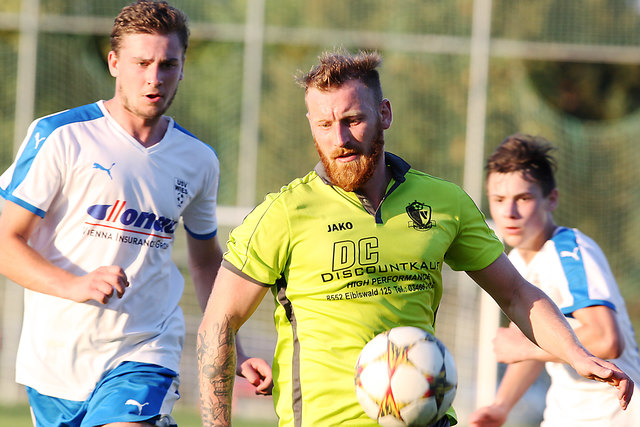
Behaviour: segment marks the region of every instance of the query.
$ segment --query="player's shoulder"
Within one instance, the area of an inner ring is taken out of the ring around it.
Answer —
[[[213,147],[202,140],[193,133],[180,125],[174,120],[173,127],[174,135],[182,140],[180,143],[190,145],[189,149],[194,149],[197,156],[203,156],[218,163],[217,153]]]
[[[579,250],[584,253],[588,253],[592,256],[606,258],[601,248],[595,240],[577,228],[563,227],[558,227],[551,239],[557,252],[561,255],[569,255],[570,251],[575,251]]]
[[[301,204],[305,204],[305,201],[318,200],[317,193],[322,186],[329,187],[322,180],[314,170],[304,176],[296,178],[287,184],[281,187],[279,191],[267,193],[261,206],[273,209],[274,205],[280,205],[281,208],[288,209]]]
[[[301,177],[296,178],[286,185],[280,188],[280,193],[285,194],[290,194],[289,195],[307,191],[313,191],[319,184],[326,185],[315,171],[311,171],[305,175]]]
[[[190,131],[183,127],[176,121],[174,119],[173,123],[173,127],[177,133],[177,134],[182,136],[186,139],[191,140],[195,142],[201,143],[206,145],[203,141]]]
[[[405,176],[410,180],[418,184],[423,185],[430,185],[435,187],[439,187],[444,189],[457,191],[462,192],[462,188],[458,185],[446,179],[429,174],[428,173],[411,168],[407,172]]]
[[[269,223],[286,221],[290,212],[300,205],[304,204],[304,200],[310,200],[305,194],[315,194],[313,189],[311,188],[317,181],[321,181],[315,172],[311,172],[306,175],[295,179],[283,186],[277,191],[267,193],[262,202],[257,205],[245,218],[243,225],[259,223]],[[315,201],[320,198],[314,197]]]
[[[32,124],[33,129],[39,133],[41,138],[49,135],[58,128],[78,123],[82,123],[104,117],[104,114],[97,103],[92,103],[50,114],[37,119]]]
[[[456,205],[461,206],[469,206],[471,199],[468,195],[459,185],[446,179],[439,177],[411,168],[405,175],[405,181],[403,184],[410,192],[418,192],[424,194],[428,194],[430,199],[434,202],[438,200],[450,206]]]
[[[551,239],[556,245],[561,242],[564,243],[569,243],[573,245],[594,244],[596,243],[588,236],[577,228],[573,228],[564,226],[559,226],[554,232]]]

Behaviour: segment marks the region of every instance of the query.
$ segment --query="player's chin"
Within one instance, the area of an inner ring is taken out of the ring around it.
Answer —
[[[139,114],[143,119],[150,120],[156,119],[162,116],[168,107],[162,105],[150,104],[152,105],[147,105],[143,108],[141,108]]]
[[[505,233],[502,237],[503,237],[504,242],[509,246],[513,248],[518,248],[521,243],[522,239],[517,235],[510,235]]]

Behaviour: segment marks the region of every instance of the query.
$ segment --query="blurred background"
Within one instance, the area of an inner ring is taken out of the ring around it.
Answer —
[[[555,216],[557,224],[578,227],[600,244],[611,263],[637,332],[640,328],[640,239],[639,143],[640,125],[640,1],[634,0],[403,0],[395,2],[375,0],[175,0],[170,3],[184,10],[191,20],[191,38],[183,81],[169,115],[215,149],[222,163],[219,195],[220,241],[225,242],[229,232],[264,195],[307,173],[318,161],[306,120],[303,92],[292,79],[299,70],[308,71],[322,51],[338,48],[379,51],[384,57],[381,73],[384,94],[393,105],[394,123],[386,134],[387,149],[405,158],[415,168],[462,185],[488,216],[488,207],[483,192],[483,160],[504,137],[517,131],[544,136],[558,147],[560,205]],[[9,167],[31,119],[113,96],[113,82],[106,65],[111,24],[121,7],[130,2],[121,0],[1,0],[0,15],[0,171]],[[459,371],[459,389],[454,405],[459,412],[462,427],[473,408],[491,398],[502,370],[491,357],[491,338],[501,318],[497,309],[466,276],[446,270],[444,298],[438,313],[437,333],[454,355]],[[0,287],[0,406],[0,425],[14,408],[27,402],[23,387],[14,384],[14,364],[22,313],[22,287],[4,281]],[[201,315],[188,279],[183,302],[188,334],[183,357],[180,410],[195,412],[198,404],[196,376],[195,334]],[[247,353],[271,360],[275,337],[272,299],[269,295],[239,335]],[[270,398],[254,398],[250,387],[238,380],[234,415],[254,425],[263,422],[270,426],[275,418]],[[508,421],[513,427],[539,424],[546,383],[543,378],[525,397]],[[183,272],[187,273],[184,236],[178,235],[173,256]]]

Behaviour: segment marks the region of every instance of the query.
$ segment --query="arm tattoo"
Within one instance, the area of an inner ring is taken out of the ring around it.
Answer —
[[[208,330],[199,332],[197,340],[197,353],[200,382],[200,398],[203,427],[231,426],[231,407],[233,387],[236,369],[235,334],[229,323],[229,319],[225,318],[221,324],[215,324]]]

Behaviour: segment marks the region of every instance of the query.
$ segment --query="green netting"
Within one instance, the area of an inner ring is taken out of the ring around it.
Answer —
[[[228,23],[232,22],[243,23],[246,9],[246,0],[227,1],[176,0],[169,3],[179,8],[187,14],[192,22],[219,22]],[[42,13],[49,13],[59,15],[105,17],[114,18],[122,7],[135,1],[131,0],[40,0],[40,8]],[[20,3],[16,0],[9,0],[15,3]]]
[[[405,157],[414,168],[460,183],[463,179],[464,154],[465,148],[469,58],[465,56],[383,52],[385,59],[381,72],[386,97],[390,99],[394,115],[392,125],[385,137],[389,150]]]
[[[492,33],[494,37],[520,40],[565,43],[605,45],[625,45],[636,46],[640,33],[640,5],[634,0],[598,0],[578,1],[544,0],[528,1],[494,0],[493,7]]]
[[[473,0],[407,0],[391,8],[389,2],[381,0],[354,0],[350,1],[338,0],[304,1],[290,0],[267,1],[266,20],[268,25],[289,27],[319,29],[334,29],[355,31],[403,33],[454,35],[469,35]]]
[[[560,195],[560,203],[555,215],[557,223],[579,228],[596,240],[608,256],[611,267],[630,306],[638,308],[640,292],[635,282],[640,269],[638,261],[639,245],[636,233],[640,227],[640,221],[636,214],[640,201],[638,186],[640,179],[640,155],[636,147],[637,136],[640,132],[640,111],[633,112],[619,119],[602,121],[588,121],[580,120],[559,110],[545,100],[532,83],[526,67],[520,62],[503,60],[493,62],[493,70],[500,70],[501,79],[493,79],[490,94],[490,114],[487,118],[487,155],[507,135],[518,131],[543,136],[552,141],[557,148],[555,155],[558,161],[557,177]],[[639,324],[638,310],[629,310],[635,324]]]
[[[84,36],[55,34],[41,34],[38,41],[38,57],[35,113],[37,117],[92,102],[98,99],[106,99],[113,95],[113,80],[108,71],[106,64],[106,53],[103,49],[100,38]]]
[[[231,43],[206,43],[194,41],[188,51],[184,78],[180,86],[179,91],[170,110],[170,114],[183,126],[214,148],[220,160],[221,172],[221,184],[219,190],[219,203],[223,205],[233,205],[236,200],[237,169],[239,162],[239,154],[238,145],[240,129],[240,120],[242,85],[242,65],[243,45]]]
[[[609,256],[609,261],[624,291],[637,292],[634,284],[640,267],[637,262],[638,242],[635,232],[640,225],[635,210],[640,204],[640,193],[637,188],[640,177],[640,156],[634,144],[640,131],[640,112],[633,113],[621,119],[601,122],[585,122],[558,112],[539,98],[525,79],[517,88],[520,96],[519,111],[523,127],[534,129],[538,126],[558,147],[557,154],[559,166],[558,178],[561,201],[556,215],[559,221],[582,228],[598,242]]]
[[[0,3],[0,13],[18,13],[20,10],[21,0],[4,0],[4,1]]]
[[[0,168],[3,170],[9,166],[13,157],[14,123],[16,95],[16,79],[15,66],[17,59],[17,49],[18,39],[16,35],[11,33],[7,34],[0,33],[0,73],[5,81],[0,94]]]

